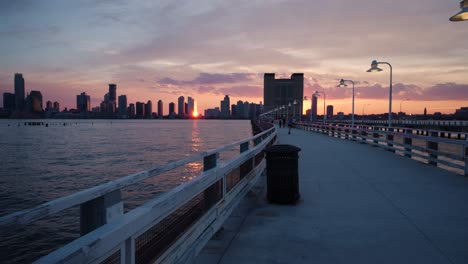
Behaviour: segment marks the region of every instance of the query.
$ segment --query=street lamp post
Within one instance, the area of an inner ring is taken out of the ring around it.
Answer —
[[[464,0],[460,2],[460,7],[461,11],[454,15],[450,18],[450,21],[455,22],[463,21],[468,20],[468,0]]]
[[[379,68],[378,69],[378,64],[385,64],[389,66],[390,68],[390,78],[389,97],[389,103],[388,122],[388,127],[391,127],[392,117],[392,67],[390,63],[386,62],[379,62],[375,60],[373,60],[371,64],[371,68],[366,72],[379,72],[383,70]]]
[[[326,115],[326,96],[325,92],[319,92],[317,91],[312,95],[316,97],[320,96],[320,94],[323,94],[324,98],[324,105],[323,118],[323,122],[325,125]]]
[[[354,97],[355,99],[354,93],[354,89],[355,85],[354,81],[350,80],[347,80],[341,79],[339,84],[336,86],[340,87],[344,87],[348,86],[344,83],[347,82],[351,82],[353,86],[352,91],[352,124],[354,127],[354,119],[355,121],[354,114]]]
[[[290,101],[287,107],[287,121],[289,124],[289,109],[291,106],[291,104]]]

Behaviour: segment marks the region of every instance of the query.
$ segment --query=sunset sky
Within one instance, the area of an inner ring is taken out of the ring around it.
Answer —
[[[199,112],[219,105],[225,94],[230,95],[232,104],[240,100],[258,103],[263,100],[263,73],[275,71],[278,77],[288,77],[295,72],[303,72],[305,77],[304,94],[310,96],[315,91],[325,91],[328,104],[335,105],[335,111],[351,112],[351,88],[336,88],[339,78],[351,79],[356,82],[356,114],[382,113],[388,110],[389,67],[380,65],[384,71],[379,73],[366,73],[373,59],[390,62],[393,67],[394,113],[401,109],[408,113],[422,113],[425,106],[429,112],[453,113],[457,108],[468,105],[468,22],[450,22],[449,17],[459,11],[459,0],[333,0],[245,0],[219,1],[199,0],[195,1],[175,0],[79,0],[17,0],[0,2],[0,93],[13,92],[13,77],[15,72],[23,73],[26,81],[26,91],[41,90],[45,101],[59,101],[62,107],[76,108],[76,94],[84,92],[90,95],[93,108],[98,105],[107,91],[107,83],[117,83],[117,95],[126,94],[129,102],[163,100],[166,114],[170,102],[177,102],[178,95],[191,96],[197,100]],[[310,101],[304,101],[305,108],[310,108]]]

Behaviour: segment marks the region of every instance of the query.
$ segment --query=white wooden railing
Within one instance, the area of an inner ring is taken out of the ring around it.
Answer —
[[[82,236],[61,248],[39,259],[36,263],[174,263],[185,263],[194,257],[221,226],[224,221],[265,170],[264,149],[276,142],[276,129],[273,127],[251,138],[237,142],[159,167],[131,175],[25,210],[8,215],[0,218],[0,225],[19,224],[27,224],[80,204],[81,231]],[[203,173],[191,180],[167,192],[124,214],[120,191],[124,187],[134,184],[181,166],[203,159]],[[219,153],[229,150],[239,146],[240,154],[234,158],[223,163],[218,162]]]
[[[435,166],[450,170],[463,175],[468,176],[468,132],[456,132],[397,127],[393,127],[370,125],[356,125],[333,123],[297,123],[296,126],[301,129],[324,134],[342,139],[351,140],[385,148],[391,151],[404,156],[422,161]]]
[[[404,120],[392,119],[392,126],[403,126],[407,125],[422,126],[436,126],[459,127],[468,127],[468,120]],[[371,120],[365,119],[363,120],[359,119],[354,121],[355,124],[370,124],[381,125],[383,126],[388,124],[388,120]],[[352,120],[342,120],[338,121],[334,120],[330,120],[331,122],[351,124]]]

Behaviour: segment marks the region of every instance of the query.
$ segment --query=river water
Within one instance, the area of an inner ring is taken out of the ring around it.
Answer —
[[[49,126],[24,126],[25,120],[0,120],[0,216],[41,204],[87,188],[137,172],[149,169],[252,136],[250,121],[232,120],[73,120],[32,120],[47,123]],[[79,207],[66,210],[58,215],[24,226],[17,225],[0,228],[0,263],[24,263],[30,262],[79,236]],[[202,162],[194,162],[173,171],[160,175],[124,189],[122,193],[126,212],[151,198],[171,189],[197,175],[202,169]],[[236,155],[239,148],[221,154],[221,159],[226,160]]]

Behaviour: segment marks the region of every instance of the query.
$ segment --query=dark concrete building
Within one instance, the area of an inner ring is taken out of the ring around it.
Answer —
[[[303,73],[296,73],[292,74],[290,79],[275,79],[275,73],[264,73],[264,111],[269,111],[281,106],[291,104],[296,100],[297,104],[294,108],[295,113],[291,112],[294,110],[291,106],[290,116],[298,116],[302,114],[302,110],[303,106],[302,104],[304,95],[303,89],[304,85],[303,84],[304,78]]]
[[[118,114],[119,118],[126,118],[128,117],[127,108],[127,99],[126,95],[122,95],[118,97]]]
[[[15,110],[15,94],[11,93],[4,93],[3,96],[3,106],[4,110],[9,111],[11,112]]]
[[[162,100],[158,100],[157,107],[157,112],[159,117],[162,118],[164,114],[163,108],[163,104]]]
[[[41,113],[43,112],[43,108],[42,95],[40,91],[31,91],[31,92],[27,97],[26,101],[27,111],[29,113]]]
[[[117,103],[116,99],[117,101],[116,91],[117,87],[116,84],[109,84],[109,95],[108,100],[116,105]]]
[[[328,105],[326,108],[327,119],[328,118],[332,118],[334,114],[334,109],[333,105]]]
[[[140,119],[145,117],[145,104],[141,102],[136,102],[136,118]]]
[[[169,105],[169,115],[175,115],[175,103],[171,102]]]
[[[178,99],[178,116],[180,117],[184,117],[185,115],[185,100],[184,96],[180,96]]]
[[[25,96],[25,82],[23,77],[21,73],[15,73],[14,78],[15,98],[15,109],[19,111],[23,111],[24,110]]]
[[[318,120],[317,119],[317,106],[318,100],[316,96],[312,96],[312,102],[311,109],[312,121]]]
[[[85,92],[83,92],[79,95],[77,95],[77,105],[76,107],[79,112],[88,112],[91,110],[90,97],[88,94],[87,96]]]
[[[145,105],[145,118],[149,119],[152,118],[152,111],[153,113],[152,106],[152,101],[150,100],[149,99]]]

